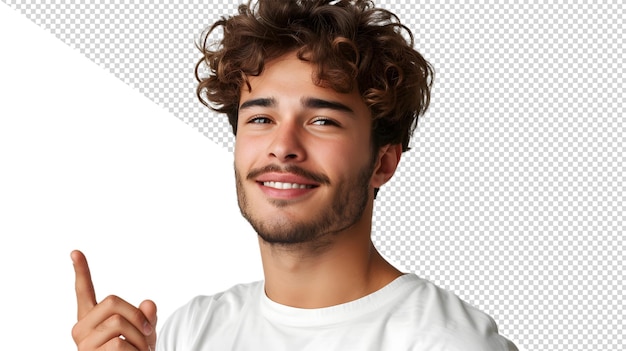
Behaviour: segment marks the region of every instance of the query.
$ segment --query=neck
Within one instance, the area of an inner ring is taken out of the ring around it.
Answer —
[[[280,246],[269,244],[259,238],[265,279],[265,292],[271,300],[284,305],[301,308],[322,308],[352,301],[377,291],[402,274],[382,257],[371,242],[371,206],[365,212],[361,221],[342,232],[333,234],[324,244],[303,244],[295,246]]]

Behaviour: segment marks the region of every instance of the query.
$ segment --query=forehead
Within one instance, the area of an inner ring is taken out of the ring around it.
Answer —
[[[257,76],[248,76],[247,78],[250,85],[250,90],[245,84],[242,88],[242,95],[259,93],[266,90],[295,87],[318,90],[321,92],[326,89],[314,85],[314,69],[313,65],[305,61],[299,59],[293,51],[273,59],[269,60],[264,63],[263,71]]]
[[[273,99],[277,104],[291,100],[302,101],[306,99],[317,98],[332,101],[338,101],[346,105],[359,114],[370,116],[369,109],[356,89],[349,93],[341,93],[327,86],[316,84],[316,68],[313,64],[299,59],[294,51],[266,62],[262,73],[257,76],[249,76],[250,90],[245,84],[242,88],[239,104],[243,103],[247,100],[260,98]]]

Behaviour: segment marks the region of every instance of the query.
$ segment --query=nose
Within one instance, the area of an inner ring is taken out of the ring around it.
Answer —
[[[303,136],[300,130],[296,124],[292,122],[285,122],[277,126],[274,130],[273,138],[268,150],[268,154],[270,158],[274,158],[280,162],[300,162],[306,160],[306,154],[304,144]]]

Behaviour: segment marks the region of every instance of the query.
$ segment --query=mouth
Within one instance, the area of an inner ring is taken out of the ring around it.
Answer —
[[[291,201],[302,200],[309,198],[321,184],[308,177],[292,173],[273,172],[269,172],[260,175],[254,180],[263,194],[269,199],[280,200],[287,200]]]
[[[271,181],[264,181],[259,183],[266,187],[283,190],[294,189],[311,189],[317,186],[316,185],[308,184],[291,183],[287,182]]]

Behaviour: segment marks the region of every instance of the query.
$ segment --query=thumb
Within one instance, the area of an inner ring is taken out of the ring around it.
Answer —
[[[150,349],[154,351],[156,348],[156,337],[157,313],[157,306],[153,301],[149,300],[145,300],[139,305],[139,309],[144,315],[148,320],[153,330],[151,334],[147,336],[147,339]]]

